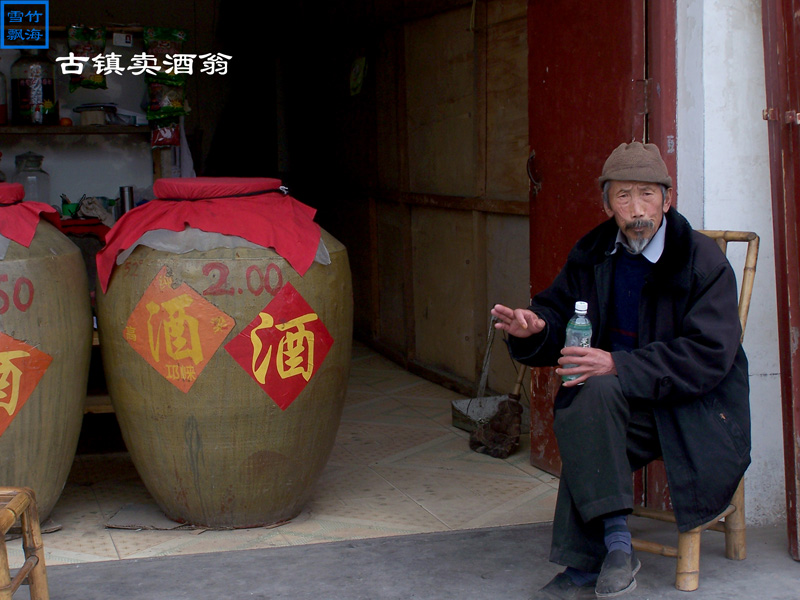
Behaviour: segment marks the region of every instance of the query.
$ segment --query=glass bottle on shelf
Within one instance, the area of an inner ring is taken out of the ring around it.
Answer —
[[[52,205],[59,209],[58,204],[51,202],[50,193],[50,175],[42,169],[43,156],[30,151],[15,157],[16,169],[13,181],[22,184],[25,190],[24,201],[34,201]]]
[[[59,116],[56,96],[55,77],[56,64],[47,56],[45,51],[37,49],[23,49],[19,58],[11,66],[11,99],[12,119],[15,124],[22,125],[49,125],[58,124]]]

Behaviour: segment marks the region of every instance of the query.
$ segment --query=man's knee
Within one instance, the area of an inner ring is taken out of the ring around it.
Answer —
[[[626,415],[629,411],[628,403],[623,394],[618,378],[613,375],[590,377],[581,388],[572,401],[570,405],[555,411],[554,422],[554,430],[558,436],[559,430],[572,429],[576,423],[585,423],[619,415]]]
[[[619,379],[616,375],[603,375],[591,377],[584,383],[583,388],[578,395],[587,394],[591,396],[596,396],[620,398],[623,397],[622,391]]]

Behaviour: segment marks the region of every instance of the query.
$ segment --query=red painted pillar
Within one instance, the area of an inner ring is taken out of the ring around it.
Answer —
[[[767,101],[764,117],[767,121],[769,138],[779,335],[788,533],[790,553],[795,560],[800,560],[800,502],[800,385],[800,248],[797,177],[800,173],[800,117],[800,87],[798,79],[800,40],[795,12],[799,8],[797,0],[764,0],[762,5],[763,19]]]

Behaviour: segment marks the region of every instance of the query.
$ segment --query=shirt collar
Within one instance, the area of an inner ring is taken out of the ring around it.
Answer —
[[[664,215],[659,229],[644,248],[641,253],[650,263],[655,264],[660,258],[663,253],[665,243],[666,227],[666,215]],[[627,239],[621,230],[618,230],[614,248],[611,252],[613,255],[621,245],[627,248],[628,244]]]

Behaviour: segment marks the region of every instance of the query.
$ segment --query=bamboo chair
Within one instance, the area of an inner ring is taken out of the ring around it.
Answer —
[[[677,558],[675,588],[684,591],[695,591],[699,585],[700,542],[702,532],[708,529],[725,533],[726,557],[733,560],[742,560],[746,558],[746,541],[744,499],[744,477],[740,482],[729,506],[717,517],[707,523],[683,533],[678,533],[678,547],[674,547],[640,539],[633,539],[633,546],[638,550]],[[715,240],[725,254],[728,242],[747,242],[747,247],[738,307],[743,339],[751,298],[758,254],[759,236],[753,232],[735,231],[706,231],[699,231]],[[674,523],[676,519],[671,511],[638,506],[633,511],[633,515]]]
[[[39,522],[38,511],[33,490],[28,488],[0,487],[0,528],[2,528],[0,539],[0,600],[11,600],[13,595],[27,577],[31,600],[49,600],[49,593],[44,556],[44,551]],[[5,536],[18,519],[21,525],[23,550],[25,557],[25,562],[12,579],[10,573]]]

